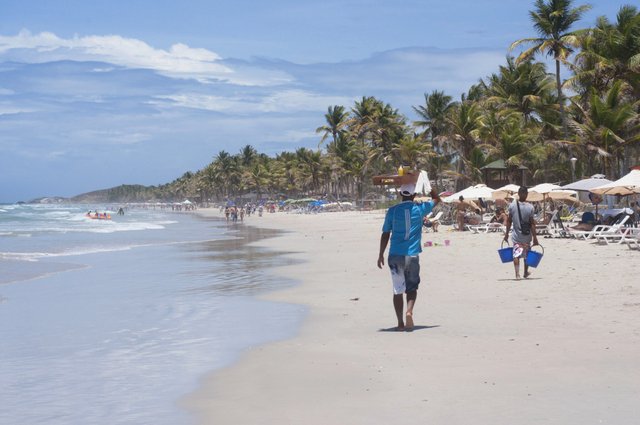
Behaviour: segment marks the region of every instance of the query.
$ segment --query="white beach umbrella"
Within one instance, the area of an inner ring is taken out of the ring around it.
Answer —
[[[590,190],[595,188],[613,182],[610,180],[606,179],[604,175],[600,174],[595,174],[589,178],[583,179],[563,186],[559,189],[568,190],[573,190],[583,192],[590,192]],[[595,208],[596,216],[598,215],[598,204],[602,202],[602,198],[596,196],[590,195],[590,200],[595,204]]]
[[[511,195],[518,192],[520,186],[513,184],[508,184],[495,190],[492,194],[492,198],[495,199],[504,199]]]
[[[590,192],[602,195],[623,195],[621,196],[636,194],[640,193],[640,170],[632,170],[630,173],[615,181],[591,189]]]
[[[542,183],[533,187],[528,190],[528,195],[527,200],[533,202],[544,201],[549,193],[556,189],[560,189],[559,185],[548,183]]]
[[[607,179],[602,175],[595,175],[589,178],[580,180],[560,187],[560,189],[566,190],[570,190],[581,191],[587,192],[595,188],[613,182]]]
[[[477,185],[471,186],[461,191],[447,197],[443,199],[444,202],[449,203],[458,201],[461,195],[466,200],[478,200],[479,198],[488,199],[492,199],[492,193],[495,191],[483,184],[479,184]]]
[[[543,201],[543,217],[546,211],[546,202],[547,198],[552,198],[551,193],[561,188],[559,185],[548,183],[542,183],[533,187],[528,190],[528,195],[527,200],[532,202],[536,202]],[[564,193],[557,193],[558,198],[559,200],[562,196],[566,196],[570,193],[566,192]],[[576,191],[571,193],[577,195]]]

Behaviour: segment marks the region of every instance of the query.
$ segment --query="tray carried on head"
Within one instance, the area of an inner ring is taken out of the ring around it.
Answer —
[[[393,174],[373,176],[373,185],[399,186],[409,183],[414,183],[418,180],[419,172],[416,170],[405,170],[404,175]]]

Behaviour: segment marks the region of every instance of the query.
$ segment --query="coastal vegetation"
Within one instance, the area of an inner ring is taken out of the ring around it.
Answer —
[[[480,168],[496,160],[503,160],[511,181],[519,169],[526,166],[533,181],[567,182],[573,179],[600,173],[616,179],[640,162],[640,13],[636,6],[623,5],[615,17],[599,17],[592,27],[576,28],[589,6],[575,4],[570,0],[537,0],[529,13],[538,37],[515,40],[504,63],[491,75],[483,76],[458,99],[438,89],[424,94],[424,103],[412,107],[418,119],[412,121],[382,99],[365,95],[350,105],[331,105],[319,120],[317,149],[301,147],[292,152],[282,152],[272,157],[259,152],[249,144],[234,154],[221,149],[206,167],[196,172],[189,172],[167,185],[150,188],[131,186],[111,189],[108,195],[123,200],[174,199],[220,200],[251,196],[258,197],[321,195],[337,199],[363,199],[375,190],[371,185],[371,176],[395,172],[400,165],[427,170],[430,175],[447,178],[454,190],[482,181]],[[553,59],[554,70],[547,69],[545,57]]]

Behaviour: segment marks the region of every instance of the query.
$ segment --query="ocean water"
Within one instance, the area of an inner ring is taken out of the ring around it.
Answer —
[[[172,424],[192,424],[193,417],[178,406],[179,399],[196,389],[199,381],[208,372],[230,364],[240,352],[252,346],[292,336],[305,313],[302,307],[257,300],[256,295],[295,283],[270,276],[270,267],[291,261],[280,253],[249,246],[246,242],[273,236],[273,232],[201,217],[191,213],[174,213],[157,210],[131,209],[109,221],[88,219],[83,214],[94,206],[62,205],[0,205],[0,424]]]

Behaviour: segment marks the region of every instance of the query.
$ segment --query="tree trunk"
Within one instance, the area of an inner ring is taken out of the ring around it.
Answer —
[[[563,131],[563,136],[564,140],[568,140],[568,133],[566,117],[564,105],[564,98],[562,90],[562,86],[560,76],[560,62],[557,58],[555,61],[556,67],[556,81],[558,96],[559,108],[560,112]],[[572,154],[572,150],[570,146],[569,151],[570,155]]]

